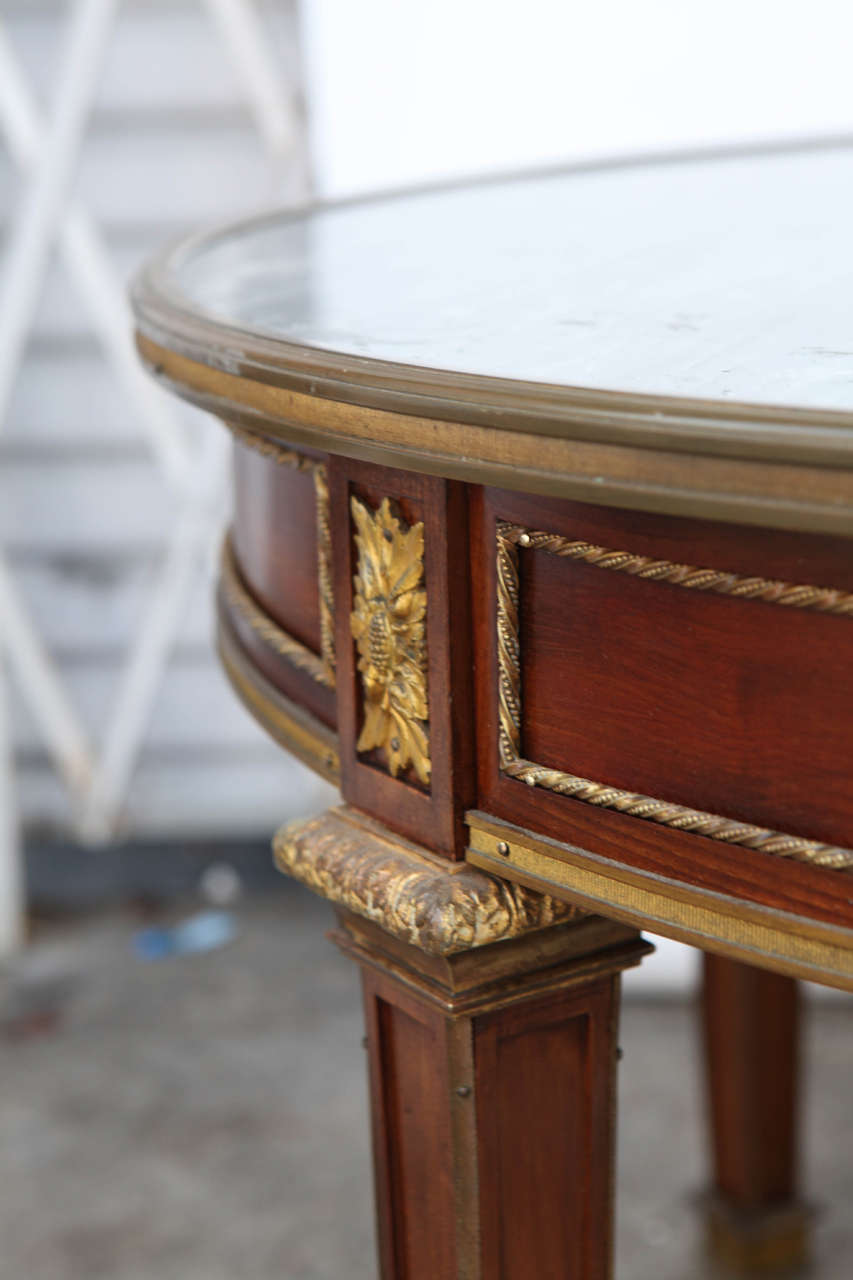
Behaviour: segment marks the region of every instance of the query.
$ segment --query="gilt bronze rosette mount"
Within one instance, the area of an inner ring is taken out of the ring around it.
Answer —
[[[393,777],[411,770],[420,784],[428,786],[431,772],[427,683],[426,633],[427,594],[424,585],[424,526],[422,521],[408,527],[386,497],[375,511],[353,496],[350,505],[356,531],[355,538],[358,554],[350,628],[358,650],[358,668],[362,677],[363,725],[356,745],[360,753],[376,751]]]

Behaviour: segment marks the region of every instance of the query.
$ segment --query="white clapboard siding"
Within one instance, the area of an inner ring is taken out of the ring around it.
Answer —
[[[250,749],[257,740],[257,727],[230,688],[213,655],[207,647],[185,653],[178,649],[155,697],[149,730],[146,736],[146,751],[168,751],[174,758],[178,752],[230,748]],[[59,668],[74,689],[76,706],[91,737],[96,742],[100,740],[110,712],[119,666],[118,662],[95,658],[91,660],[62,662]],[[41,740],[26,709],[13,688],[10,701],[12,735],[15,746],[24,756],[41,751]]]
[[[140,421],[132,399],[125,394],[94,338],[79,332],[64,338],[37,338],[32,341],[12,394],[9,415],[1,441],[4,460],[43,462],[51,455],[55,460],[81,458],[150,458],[150,450],[140,434]],[[212,428],[209,416],[155,387],[185,431],[199,443]]]
[[[61,551],[79,556],[90,549],[101,554],[105,551],[126,555],[131,551],[146,552],[162,545],[163,532],[170,527],[179,508],[176,498],[168,492],[154,466],[147,461],[97,461],[85,456],[82,460],[62,458],[54,467],[38,462],[3,460],[0,505],[0,540],[13,552],[50,554]]]
[[[60,258],[56,258],[46,276],[33,330],[33,338],[58,355],[62,352],[62,343],[79,345],[88,332],[88,316],[74,283],[70,278]],[[167,219],[161,227],[114,230],[106,238],[110,258],[123,285],[129,284],[137,268],[170,238],[174,219]],[[115,198],[129,205],[133,200],[133,193],[116,193]],[[194,201],[196,195],[194,191],[188,198]],[[251,131],[247,129],[245,134],[251,139]],[[138,180],[128,178],[132,186]],[[100,219],[109,223],[111,219]]]
[[[158,562],[156,555],[120,557],[75,556],[61,552],[51,557],[35,556],[17,561],[16,582],[40,633],[53,655],[62,661],[91,657],[114,659],[127,649],[144,616]],[[214,630],[213,579],[201,574],[194,580],[177,636],[178,648],[208,649]]]
[[[140,762],[123,812],[122,833],[169,839],[179,836],[217,835],[222,837],[259,836],[266,838],[282,823],[315,812],[336,802],[332,788],[281,750],[268,749],[260,741],[254,750],[231,751],[221,755],[194,753],[175,759],[146,753]],[[29,815],[29,828],[35,833],[61,830],[67,819],[67,800],[53,771],[45,764],[23,760],[18,768],[17,783],[22,811]]]
[[[122,17],[111,40],[97,103],[102,112],[144,110],[154,113],[196,112],[246,107],[237,75],[216,31],[195,0],[166,5],[144,0],[124,5]],[[62,27],[56,17],[68,9],[68,2],[43,6],[30,0],[1,7],[0,12],[14,15],[15,47],[40,97],[47,97],[56,79],[61,51]],[[292,16],[288,6],[276,2],[259,5],[282,67],[294,94],[298,93],[298,56],[292,36]]]
[[[76,192],[95,218],[121,227],[156,220],[166,224],[188,225],[235,217],[275,201],[278,186],[271,179],[262,148],[247,117],[215,116],[173,121],[163,115],[149,121],[142,113],[92,128],[83,149]],[[0,164],[0,219],[8,218],[14,207],[14,170],[7,156]]]
[[[85,345],[89,338],[87,311],[60,257],[56,257],[47,272],[32,332],[34,341],[44,344],[44,354],[58,357],[63,354],[63,344],[75,346],[74,356],[85,353]],[[174,238],[176,228],[185,224],[200,225],[252,210],[252,204],[239,201],[239,191],[229,188],[234,204],[224,215],[215,213],[216,191],[210,196],[212,213],[208,210],[188,219],[171,217],[163,222],[143,225],[125,225],[105,236],[109,256],[123,285],[128,286],[138,268],[153,254]],[[181,179],[170,194],[169,199],[177,198],[188,207],[202,209],[197,188],[190,182],[184,194],[176,196],[176,189],[184,184],[186,175],[183,169]],[[258,144],[250,129],[245,129],[246,143],[256,149]],[[115,196],[130,208],[133,201],[132,193]],[[208,186],[215,186],[221,181],[220,177],[208,176]],[[215,147],[205,132],[201,135],[214,154]],[[268,188],[266,197],[257,203],[268,204],[271,199]],[[260,157],[256,157],[261,175],[265,170]],[[174,155],[175,166],[180,167],[180,156]],[[127,178],[131,184],[139,180]]]
[[[133,407],[106,364],[91,330],[87,312],[58,254],[54,252],[0,445],[0,538],[20,592],[68,690],[69,697],[96,749],[103,735],[129,645],[145,618],[166,542],[181,506],[152,460]],[[305,141],[300,137],[293,166],[273,174],[233,62],[207,9],[199,0],[122,0],[75,178],[74,194],[92,216],[123,284],[150,253],[184,231],[304,195]],[[328,802],[329,790],[272,744],[237,701],[219,670],[212,647],[215,530],[185,605],[170,664],[156,698],[123,813],[127,834],[264,833],[281,821]],[[58,78],[70,9],[69,0],[0,0],[0,22],[30,82],[40,111],[47,113]],[[19,691],[10,697],[21,813],[29,829],[68,829],[70,806]],[[303,95],[295,0],[254,0],[288,100],[299,108]],[[11,225],[21,192],[19,175],[0,140],[0,243]],[[223,429],[172,399],[171,410],[198,441],[200,432]],[[228,519],[228,496],[213,521]]]
[[[75,450],[81,454],[99,449],[114,450],[121,445],[143,447],[133,410],[94,342],[80,341],[74,343],[41,343],[32,345],[14,389],[4,434],[4,458],[9,451],[18,456],[22,451],[42,460],[55,449],[65,454]]]

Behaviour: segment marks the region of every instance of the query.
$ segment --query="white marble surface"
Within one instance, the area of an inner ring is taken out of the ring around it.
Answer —
[[[196,246],[173,260],[174,282],[196,310],[242,329],[342,353],[413,366],[590,388],[825,409],[853,410],[853,146],[569,173],[386,199],[328,209],[294,221],[269,218]]]

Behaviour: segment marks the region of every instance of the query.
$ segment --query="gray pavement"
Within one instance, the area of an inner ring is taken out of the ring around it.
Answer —
[[[326,906],[294,886],[237,904],[238,938],[210,954],[144,962],[133,952],[133,935],[148,921],[128,909],[39,923],[31,946],[0,978],[0,1280],[369,1280],[375,1273],[362,1033],[356,974],[322,935],[330,920]],[[618,1280],[681,1280],[706,1274],[695,1244],[696,1225],[689,1198],[702,1181],[702,1148],[693,1013],[687,1002],[631,1000],[624,1006],[619,1161]],[[810,1010],[807,1160],[809,1191],[825,1205],[818,1229],[818,1278],[848,1280],[853,1271],[853,1158],[848,1133],[853,1057],[853,1026],[846,1000]]]

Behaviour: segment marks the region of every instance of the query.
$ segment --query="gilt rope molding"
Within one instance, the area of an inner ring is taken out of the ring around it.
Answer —
[[[331,688],[335,687],[335,618],[332,579],[329,497],[325,462],[281,445],[245,428],[226,422],[235,439],[245,446],[283,466],[313,475],[315,489],[321,649],[320,656],[290,635],[262,610],[247,590],[240,575],[230,538],[226,537],[222,555],[221,578],[226,599],[263,641],[298,667],[308,672],[319,683]]]
[[[499,521],[497,525],[497,630],[500,770],[507,776],[583,802],[733,845],[843,871],[853,870],[853,850],[787,834],[639,794],[528,761],[521,754],[521,665],[519,619],[519,548],[542,551],[601,568],[693,590],[701,590],[793,608],[808,609],[853,618],[853,595],[829,588],[750,577],[649,558]]]
[[[525,933],[581,917],[583,913],[572,905],[497,878],[462,863],[449,864],[437,858],[432,859],[372,821],[342,807],[280,829],[272,841],[277,867],[326,899],[368,919],[405,942],[431,954],[448,955],[521,936]]]

